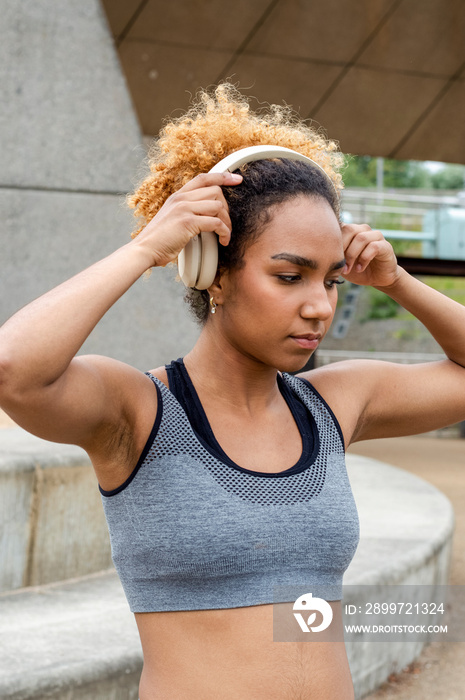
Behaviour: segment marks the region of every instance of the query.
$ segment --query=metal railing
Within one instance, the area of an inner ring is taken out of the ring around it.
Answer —
[[[426,195],[408,193],[349,189],[342,192],[342,207],[344,220],[365,223],[381,231],[387,239],[422,244],[418,257],[448,257],[441,254],[440,237],[451,234],[444,224],[444,212],[451,209],[460,210],[465,213],[465,192],[458,195]],[[464,258],[459,255],[459,260]]]

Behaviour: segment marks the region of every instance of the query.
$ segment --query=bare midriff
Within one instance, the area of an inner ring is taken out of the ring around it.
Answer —
[[[342,634],[341,601],[332,601],[333,620],[328,631],[316,633],[302,633],[292,614],[292,603],[262,605],[228,609],[143,613],[136,614],[144,655],[144,666],[140,684],[140,700],[354,700],[353,686]],[[313,641],[317,634],[324,635],[325,641]]]

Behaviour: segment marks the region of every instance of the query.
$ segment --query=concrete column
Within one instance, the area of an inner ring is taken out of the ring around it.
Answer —
[[[124,208],[124,196],[144,173],[143,160],[145,153],[142,137],[103,11],[98,0],[0,0],[2,39],[0,43],[0,88],[2,97],[0,115],[0,209],[1,213],[0,284],[0,324],[22,306],[128,241],[133,225],[133,215]],[[109,311],[85,344],[82,351],[112,356],[142,369],[150,369],[185,353],[199,334],[182,301],[183,288],[174,281],[175,270],[154,270],[149,280],[142,279]]]

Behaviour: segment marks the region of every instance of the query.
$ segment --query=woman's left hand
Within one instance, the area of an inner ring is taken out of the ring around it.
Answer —
[[[399,275],[400,271],[394,251],[391,245],[378,230],[372,230],[368,225],[342,224],[341,228],[346,262],[346,266],[342,271],[342,276],[350,282],[360,285],[367,285],[379,287],[388,287],[395,283]]]

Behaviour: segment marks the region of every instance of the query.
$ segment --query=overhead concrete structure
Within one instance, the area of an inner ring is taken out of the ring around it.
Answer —
[[[164,117],[186,107],[197,90],[229,77],[248,93],[262,101],[280,103],[284,101],[323,126],[330,137],[339,141],[343,152],[401,159],[434,160],[465,164],[465,3],[461,0],[326,0],[318,2],[306,0],[179,0],[103,0],[142,129],[145,135],[157,134]]]

